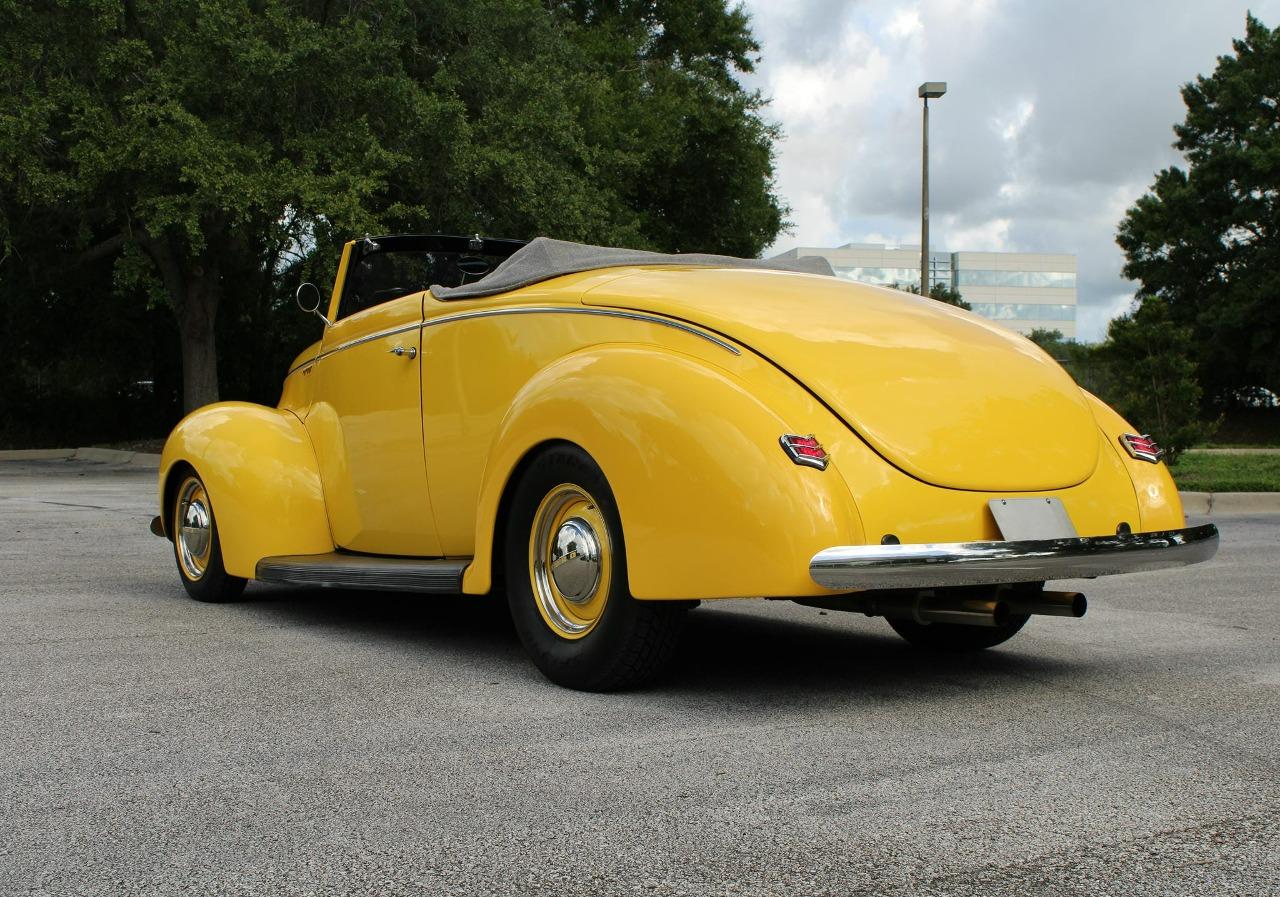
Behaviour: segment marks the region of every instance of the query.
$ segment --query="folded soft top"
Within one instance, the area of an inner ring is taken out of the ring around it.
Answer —
[[[749,259],[701,253],[680,253],[672,254],[590,245],[539,237],[515,252],[480,280],[455,287],[431,285],[431,292],[437,299],[448,300],[479,298],[506,292],[563,275],[620,266],[688,265],[705,267],[770,269],[832,276],[834,272],[825,258],[811,257],[796,259]]]

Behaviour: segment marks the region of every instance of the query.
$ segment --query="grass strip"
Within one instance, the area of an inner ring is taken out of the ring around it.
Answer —
[[[1191,451],[1181,455],[1171,471],[1178,488],[1183,491],[1226,492],[1280,492],[1280,454],[1217,454]]]

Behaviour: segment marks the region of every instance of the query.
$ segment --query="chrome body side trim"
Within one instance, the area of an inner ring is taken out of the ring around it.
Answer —
[[[810,559],[810,576],[818,585],[835,590],[886,588],[926,588],[1095,577],[1178,567],[1210,560],[1218,550],[1219,536],[1216,526],[1209,524],[1186,529],[1124,535],[1030,541],[1002,541],[829,547]]]
[[[288,375],[318,362],[333,354],[365,343],[417,329],[422,329],[470,319],[510,315],[535,314],[576,314],[618,318],[655,324],[678,330],[706,340],[735,355],[741,355],[741,351],[731,343],[711,333],[677,320],[638,312],[567,306],[528,306],[473,310],[439,317],[370,334],[328,349],[290,369]]]
[[[494,316],[528,314],[577,314],[621,318],[666,326],[704,339],[735,355],[742,354],[736,346],[706,331],[677,320],[644,313],[609,309],[571,306],[518,306],[496,309],[480,309],[431,319],[423,322],[424,328],[463,320]]]
[[[417,330],[422,326],[421,321],[393,328],[366,335],[339,345],[324,351],[290,369],[286,376],[291,375],[296,371],[316,363],[323,359],[346,349],[388,337]]]
[[[462,575],[471,560],[397,558],[335,553],[268,557],[257,562],[254,577],[260,581],[311,587],[458,594],[462,592]]]

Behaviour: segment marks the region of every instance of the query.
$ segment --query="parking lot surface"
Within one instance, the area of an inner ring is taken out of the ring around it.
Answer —
[[[473,894],[1280,895],[1280,517],[1222,517],[1223,547],[1215,562],[1183,571],[1066,584],[1091,598],[1084,620],[1037,618],[1010,644],[974,657],[937,657],[914,652],[881,621],[778,602],[705,603],[693,613],[676,667],[662,684],[634,693],[592,696],[551,686],[527,662],[500,608],[483,600],[295,590],[251,584],[240,603],[205,606],[184,597],[167,542],[149,535],[155,472],[77,462],[0,463],[0,894]]]

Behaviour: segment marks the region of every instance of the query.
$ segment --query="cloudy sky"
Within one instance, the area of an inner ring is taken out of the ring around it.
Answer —
[[[1149,186],[1157,169],[1179,162],[1170,127],[1184,115],[1179,86],[1214,67],[1217,56],[1231,52],[1231,39],[1243,35],[1246,8],[1270,27],[1280,23],[1280,0],[1109,0],[744,0],[763,53],[757,71],[742,80],[772,99],[767,116],[782,125],[786,137],[779,147],[778,188],[792,208],[793,234],[781,236],[772,252],[798,245],[835,246],[848,242],[919,243],[920,103],[915,90],[925,80],[947,81],[948,95],[930,104],[931,248],[948,250],[1068,252],[1078,254],[1079,338],[1100,340],[1109,319],[1127,308],[1134,286],[1120,277],[1123,258],[1113,238],[1123,213]]]

